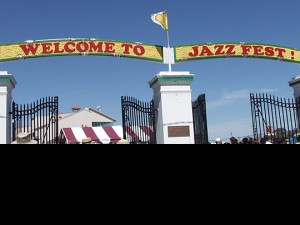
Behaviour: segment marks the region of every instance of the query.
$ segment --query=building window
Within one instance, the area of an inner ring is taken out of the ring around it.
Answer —
[[[113,123],[107,122],[92,122],[92,127],[98,127],[109,126],[113,126]]]

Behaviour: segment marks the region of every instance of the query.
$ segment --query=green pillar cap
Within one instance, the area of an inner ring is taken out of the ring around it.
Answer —
[[[151,88],[156,84],[158,83],[163,85],[170,86],[189,85],[190,85],[192,81],[193,81],[195,76],[194,75],[189,73],[190,72],[161,72],[150,81],[149,84]]]
[[[300,76],[298,76],[294,78],[293,77],[292,81],[289,82],[290,87],[292,87],[298,84],[300,84]]]
[[[14,88],[15,88],[15,86],[17,83],[14,77],[6,71],[0,71],[0,84],[1,86],[5,86],[9,84]]]

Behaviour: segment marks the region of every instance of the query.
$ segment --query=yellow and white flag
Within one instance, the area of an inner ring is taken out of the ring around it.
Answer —
[[[153,22],[161,26],[164,30],[168,30],[169,29],[168,24],[167,12],[165,11],[163,12],[161,12],[154,14],[151,15],[151,20],[152,18]]]

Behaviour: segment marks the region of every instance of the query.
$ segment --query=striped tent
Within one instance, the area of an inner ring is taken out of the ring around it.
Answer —
[[[81,143],[82,139],[89,137],[94,141],[101,141],[103,144],[116,143],[124,137],[123,132],[123,126],[107,126],[105,127],[79,127],[65,128],[61,129],[60,134],[59,143],[64,144],[72,144]],[[143,126],[139,126],[131,127],[133,126],[125,128],[127,140],[132,143],[146,142],[150,140],[153,135],[152,131],[149,127]]]

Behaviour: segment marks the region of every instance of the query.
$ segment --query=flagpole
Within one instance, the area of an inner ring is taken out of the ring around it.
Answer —
[[[167,30],[167,35],[168,49],[168,53],[169,63],[168,64],[169,68],[169,72],[172,72],[171,55],[170,42],[169,34],[169,30],[167,28],[166,32]]]
[[[152,14],[151,17],[154,23],[158,24],[159,25],[165,30],[166,30],[167,36],[168,49],[167,47],[168,60],[169,72],[172,72],[171,52],[170,43],[169,30],[167,14],[167,13],[166,9],[165,11],[156,14]]]
[[[170,42],[169,29],[169,27],[167,14],[167,10],[164,11],[165,16],[165,20],[167,36],[168,49],[168,53],[169,63],[168,61],[169,72],[172,72],[171,56]]]

